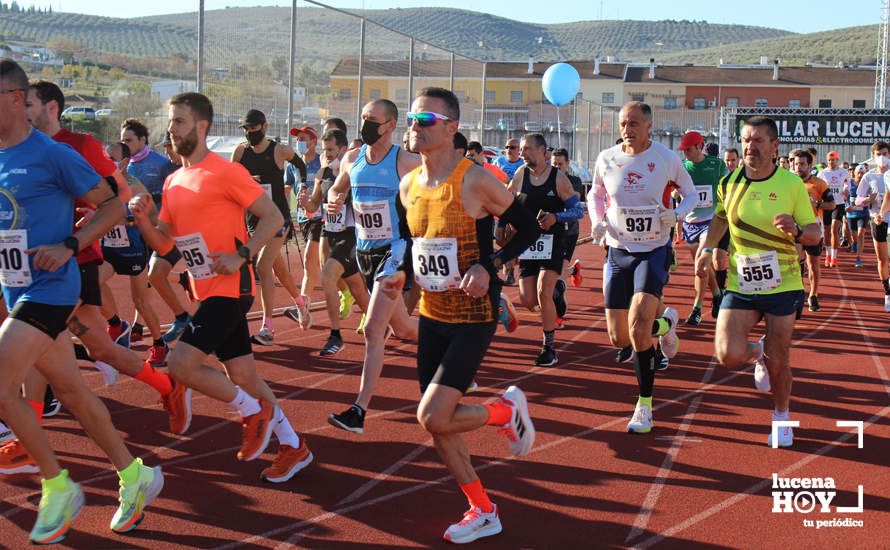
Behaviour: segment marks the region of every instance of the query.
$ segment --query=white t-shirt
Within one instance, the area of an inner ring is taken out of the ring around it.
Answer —
[[[672,189],[678,189],[682,199],[676,210],[677,215],[681,220],[696,206],[698,198],[694,184],[678,155],[660,143],[653,142],[646,150],[634,155],[624,153],[622,143],[600,152],[596,162],[593,184],[587,198],[589,213],[594,226],[604,219],[608,224],[605,241],[608,246],[621,248],[631,252],[646,252],[667,244],[670,238],[670,227],[661,227],[659,212],[670,208],[670,196]]]
[[[842,200],[842,192],[845,191],[849,192],[851,179],[849,170],[839,168],[835,170],[824,169],[818,172],[817,177],[824,180],[828,185],[832,193],[838,201]]]

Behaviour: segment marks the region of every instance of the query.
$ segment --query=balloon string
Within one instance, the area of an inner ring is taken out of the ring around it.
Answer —
[[[560,148],[562,147],[561,140],[561,130],[560,113],[560,109],[557,105],[556,108],[557,127],[558,135],[558,147]]]

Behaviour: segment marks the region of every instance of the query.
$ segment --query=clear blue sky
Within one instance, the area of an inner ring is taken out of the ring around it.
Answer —
[[[604,19],[646,19],[655,20],[670,19],[705,20],[712,23],[732,23],[771,27],[802,33],[875,23],[880,21],[881,0],[849,0],[841,2],[824,0],[811,0],[804,3],[787,1],[763,0],[748,0],[744,2],[725,2],[718,0],[677,1],[673,0],[557,0],[553,2],[541,2],[537,0],[499,0],[477,1],[453,0],[446,2],[438,0],[327,0],[326,4],[347,9],[382,9],[396,7],[440,6],[445,4],[451,7],[486,12],[523,21],[550,23]],[[197,10],[198,0],[148,0],[133,2],[111,2],[107,0],[17,0],[22,5],[51,6],[56,10],[116,17],[135,17]],[[290,5],[290,0],[205,0],[205,9],[219,9],[227,6]]]

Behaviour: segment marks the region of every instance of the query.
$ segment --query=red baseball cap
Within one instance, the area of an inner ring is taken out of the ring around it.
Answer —
[[[678,148],[678,150],[686,150],[696,145],[703,144],[704,140],[703,136],[699,132],[693,131],[689,131],[684,135]]]
[[[827,154],[827,158],[831,158],[833,157],[837,159],[839,159],[839,153],[836,151],[829,151]]]
[[[302,134],[306,134],[310,136],[313,140],[317,141],[317,134],[315,129],[309,126],[305,126],[300,128],[291,128],[289,132],[291,136],[295,137],[302,133]]]

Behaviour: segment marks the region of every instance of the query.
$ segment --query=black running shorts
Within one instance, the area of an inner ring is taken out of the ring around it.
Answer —
[[[253,302],[253,296],[239,298],[217,297],[213,296],[202,301],[180,340],[208,354],[214,353],[221,362],[251,354],[252,350],[250,333],[246,316]]]
[[[10,313],[9,317],[26,323],[46,334],[53,340],[67,328],[67,323],[76,306],[60,306],[19,300]]]
[[[356,255],[356,236],[353,228],[349,228],[340,232],[331,232],[325,231],[324,236],[328,241],[330,249],[330,257],[340,263],[344,270],[342,277],[345,278],[351,276],[359,271]]]
[[[87,305],[102,306],[98,267],[102,261],[99,260],[92,260],[79,266],[81,275],[81,292],[80,297],[82,304]]]
[[[464,394],[473,381],[496,331],[497,321],[478,323],[444,323],[421,315],[419,319],[417,354],[418,375],[421,393],[424,393],[430,384],[438,384],[454,388]]]

